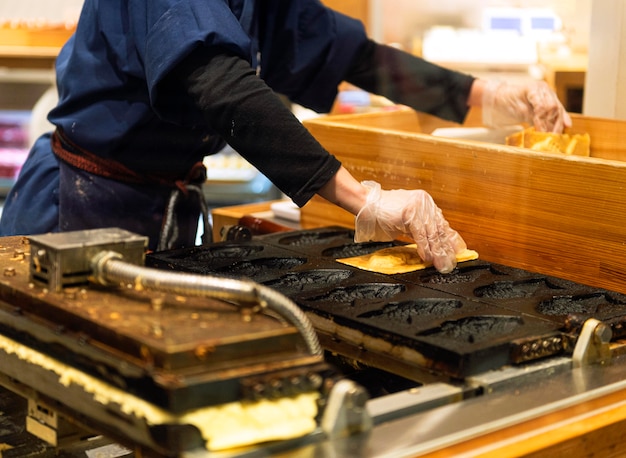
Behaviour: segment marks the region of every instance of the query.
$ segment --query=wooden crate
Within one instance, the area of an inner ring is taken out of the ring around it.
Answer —
[[[482,259],[626,293],[626,151],[620,139],[626,128],[626,122],[573,115],[574,130],[590,133],[592,157],[576,157],[536,152],[521,148],[475,141],[438,138],[424,133],[446,124],[431,117],[417,114],[409,109],[400,111],[324,117],[305,121],[307,128],[330,152],[336,155],[358,180],[376,180],[386,188],[426,189],[442,209],[451,226],[460,232],[470,248],[477,250]],[[317,197],[302,209],[301,223],[304,228],[335,224],[353,227],[354,217]],[[478,117],[470,115],[470,124],[478,124]]]

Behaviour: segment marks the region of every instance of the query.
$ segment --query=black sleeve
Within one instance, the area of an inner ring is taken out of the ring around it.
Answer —
[[[336,172],[340,166],[339,161],[325,150],[292,113],[276,94],[260,79],[246,61],[236,56],[225,53],[207,56],[199,50],[178,66],[177,72],[194,104],[202,113],[210,128],[216,132],[240,154],[260,171],[299,206],[304,205]]]
[[[345,79],[350,83],[368,92],[383,96],[396,103],[406,105],[418,111],[431,114],[450,121],[462,122],[467,114],[469,108],[467,102],[474,77],[444,68],[392,47],[379,44],[369,40],[359,51],[352,61],[352,65]]]

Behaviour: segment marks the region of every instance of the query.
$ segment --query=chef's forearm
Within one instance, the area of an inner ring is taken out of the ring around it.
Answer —
[[[332,178],[322,187],[318,193],[320,196],[353,214],[356,215],[365,203],[368,191],[362,184],[358,181],[342,166]]]
[[[486,81],[479,79],[475,79],[471,87],[470,93],[468,99],[468,105],[471,107],[478,107],[482,106],[484,88]]]
[[[351,66],[345,80],[369,92],[384,96],[396,103],[407,105],[418,111],[429,113],[442,118],[456,122],[462,122],[467,114],[470,90],[474,77],[442,67],[392,47],[369,41],[353,59]]]
[[[196,106],[201,110],[210,128],[220,134],[233,148],[262,172],[282,191],[290,197],[300,206],[307,202],[336,172],[341,163],[324,149],[269,87],[258,77],[245,60],[227,53],[210,56],[205,62],[200,55],[189,61],[187,72],[183,72],[185,85]]]

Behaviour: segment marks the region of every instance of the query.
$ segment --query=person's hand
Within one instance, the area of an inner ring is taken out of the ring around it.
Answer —
[[[482,100],[483,121],[486,126],[497,127],[519,123],[528,123],[533,125],[537,131],[561,133],[565,127],[570,127],[572,122],[570,117],[558,99],[554,91],[544,82],[535,82],[524,85],[510,84],[498,81],[490,80],[484,85]]]
[[[459,234],[450,227],[439,208],[428,193],[422,190],[382,190],[380,184],[372,181],[365,181],[361,184],[369,189],[366,202],[356,216],[355,225],[355,242],[378,241],[388,241],[393,240],[400,236],[408,236],[416,243],[419,256],[426,262],[432,262],[435,268],[442,273],[450,273],[456,266],[456,254],[466,249],[466,244]]]

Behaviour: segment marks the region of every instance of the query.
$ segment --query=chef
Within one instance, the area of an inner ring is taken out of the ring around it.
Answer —
[[[106,0],[85,0],[76,32],[61,51],[56,64],[59,101],[47,118],[57,129],[37,139],[5,204],[0,226],[1,236],[117,226],[149,237],[151,250],[194,245],[206,171],[200,166],[204,156],[217,153],[227,142],[300,207],[317,194],[355,215],[355,240],[389,240],[404,234],[416,242],[420,256],[444,273],[456,266],[455,254],[466,248],[462,237],[448,225],[441,211],[426,190],[384,190],[375,182],[360,183],[302,127],[277,94],[318,112],[329,112],[341,81],[347,81],[367,91],[450,121],[462,122],[471,106],[481,106],[489,125],[528,122],[540,130],[559,131],[571,123],[561,104],[544,83],[517,85],[482,80],[442,68],[411,55],[369,40],[361,23],[325,7],[318,0]]]

